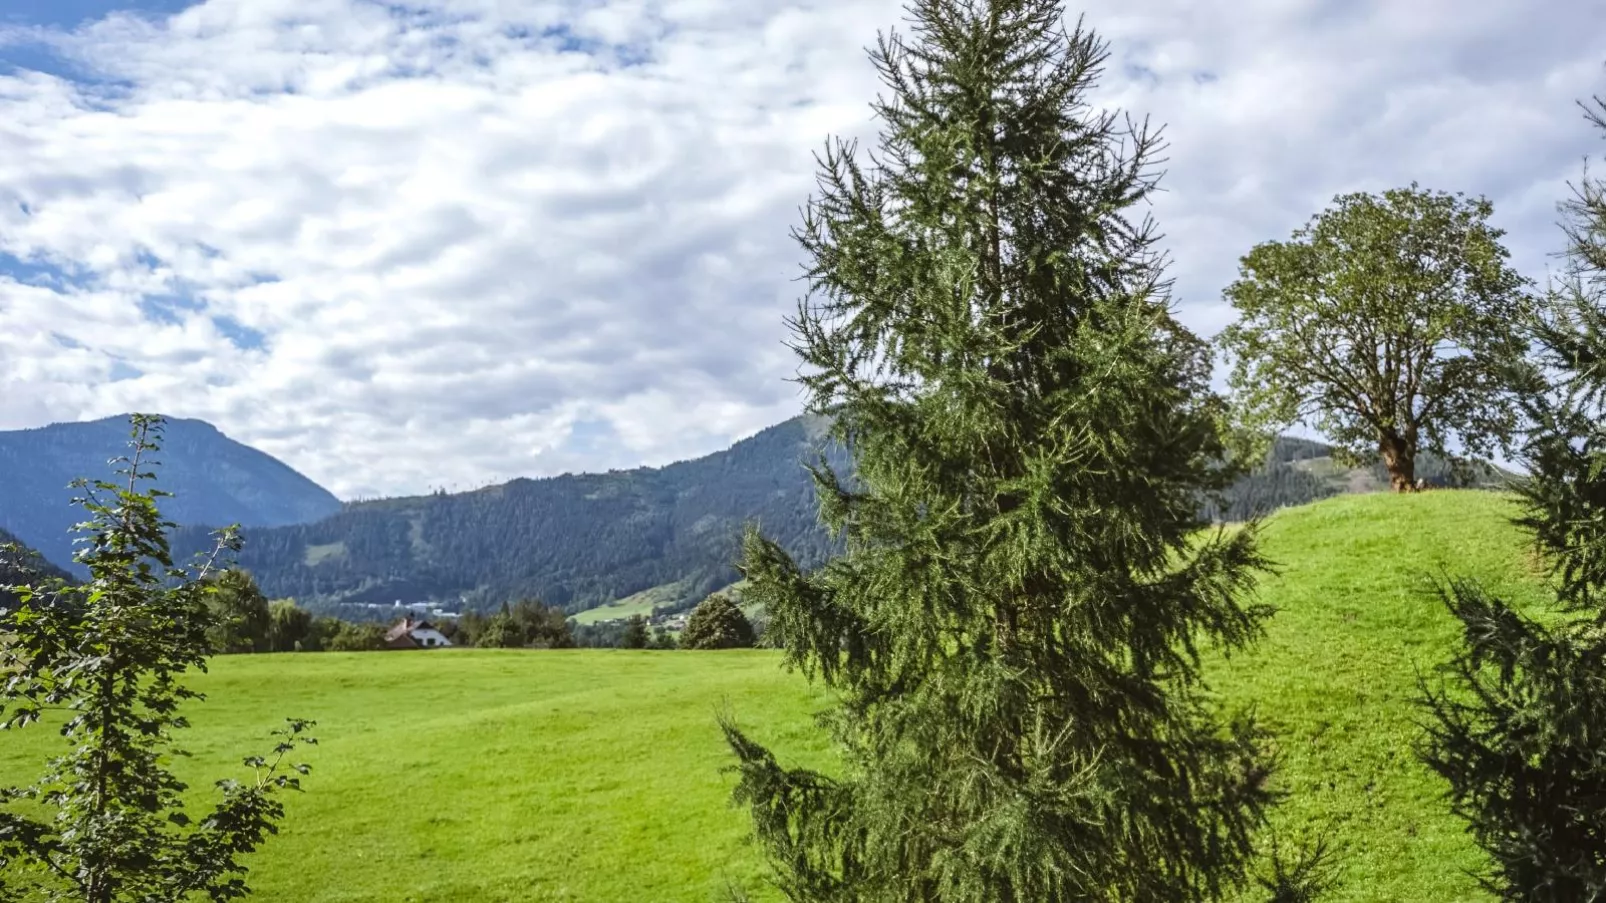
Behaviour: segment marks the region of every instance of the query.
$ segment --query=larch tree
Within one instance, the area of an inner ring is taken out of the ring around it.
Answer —
[[[738,761],[737,801],[749,808],[776,885],[793,901],[979,902],[1211,900],[1242,884],[1268,804],[1268,760],[1252,723],[1217,712],[1205,699],[1198,651],[1207,644],[1238,650],[1259,636],[1265,611],[1244,601],[1262,565],[1253,531],[1202,531],[1199,503],[1231,480],[1221,429],[1225,405],[1209,391],[1210,351],[1174,319],[1152,220],[1133,214],[1156,187],[1157,133],[1088,103],[1107,56],[1106,44],[1050,0],[921,0],[909,6],[909,36],[884,34],[870,53],[888,92],[872,106],[883,129],[873,152],[836,140],[819,156],[818,191],[795,234],[805,253],[808,291],[790,324],[811,412],[830,416],[835,437],[854,453],[854,479],[833,473],[822,459],[814,469],[823,520],[845,544],[844,555],[807,574],[774,542],[751,529],[744,544],[745,599],[763,603],[787,662],[824,683],[841,703],[822,718],[841,756],[838,775],[787,767],[729,716],[723,724]]]
[[[1527,281],[1508,265],[1501,231],[1488,222],[1494,210],[1487,200],[1424,190],[1415,185],[1378,194],[1345,194],[1287,240],[1261,243],[1241,259],[1240,277],[1224,291],[1239,317],[1218,339],[1233,363],[1230,378],[1240,424],[1267,434],[1298,422],[1322,432],[1353,463],[1369,464],[1381,457],[1396,492],[1414,489],[1416,457],[1427,450],[1462,465],[1507,449],[1521,422],[1509,375],[1528,350],[1519,326],[1531,302]]]
[[[1606,765],[1601,739],[1606,732],[1606,419],[1606,183],[1586,175],[1563,206],[1568,267],[1530,326],[1549,386],[1527,397],[1527,412],[1534,425],[1521,456],[1530,474],[1519,487],[1526,511],[1521,519],[1552,566],[1557,606],[1567,615],[1537,619],[1470,582],[1457,581],[1443,595],[1463,627],[1463,642],[1435,685],[1423,685],[1429,732],[1421,748],[1422,759],[1447,782],[1451,804],[1491,862],[1483,884],[1501,900],[1528,903],[1606,900]],[[1586,109],[1593,124],[1606,132],[1606,101]]]

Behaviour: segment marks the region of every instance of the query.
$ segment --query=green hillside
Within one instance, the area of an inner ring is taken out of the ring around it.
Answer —
[[[718,899],[726,881],[752,882],[760,868],[744,842],[746,815],[727,806],[727,759],[713,717],[727,703],[750,731],[796,762],[827,765],[826,749],[807,717],[821,699],[771,652],[453,651],[441,652],[243,656],[219,659],[197,684],[212,697],[194,713],[194,773],[210,779],[286,715],[319,720],[308,794],[291,798],[284,831],[257,860],[260,901],[653,901],[699,903]],[[1295,794],[1276,819],[1290,838],[1324,828],[1342,850],[1346,882],[1333,902],[1486,900],[1466,873],[1480,858],[1439,798],[1440,786],[1412,757],[1414,674],[1445,658],[1455,624],[1426,590],[1425,580],[1441,571],[1477,577],[1525,600],[1538,601],[1540,587],[1520,533],[1506,523],[1513,503],[1495,494],[1445,491],[1409,496],[1347,496],[1277,513],[1266,524],[1265,547],[1282,571],[1262,583],[1261,599],[1281,609],[1256,652],[1218,663],[1208,672],[1229,705],[1256,705],[1287,760],[1277,783]],[[21,777],[53,746],[54,734],[32,728],[0,744],[0,780]]]
[[[1255,652],[1207,670],[1216,688],[1233,703],[1256,705],[1266,726],[1276,731],[1286,766],[1277,783],[1293,795],[1276,822],[1294,836],[1325,828],[1344,851],[1346,885],[1334,901],[1455,901],[1488,899],[1465,872],[1479,866],[1479,856],[1439,798],[1441,786],[1412,756],[1416,737],[1415,676],[1447,658],[1458,627],[1432,592],[1433,578],[1451,575],[1473,577],[1515,600],[1537,605],[1544,597],[1539,573],[1520,532],[1506,521],[1518,510],[1510,498],[1492,493],[1444,491],[1404,496],[1385,494],[1340,497],[1275,514],[1266,524],[1264,547],[1282,572],[1262,582],[1261,599],[1280,609]]]
[[[682,599],[686,591],[684,580],[674,583],[648,589],[608,604],[583,611],[574,617],[575,622],[582,624],[593,624],[630,617],[635,615],[650,616],[655,608],[674,605]]]

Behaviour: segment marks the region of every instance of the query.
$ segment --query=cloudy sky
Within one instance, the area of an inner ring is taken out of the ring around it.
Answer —
[[[470,488],[515,477],[660,463],[709,452],[801,409],[781,318],[796,303],[798,255],[787,234],[812,186],[811,154],[829,134],[872,136],[868,105],[878,88],[862,49],[901,17],[899,0],[217,0],[194,5],[177,0],[0,0],[0,430],[143,410],[207,419],[233,437],[280,457],[344,497]],[[1606,4],[1590,0],[1092,0],[1072,9],[1113,43],[1101,101],[1167,123],[1171,163],[1155,213],[1168,237],[1182,318],[1205,334],[1226,321],[1219,294],[1250,245],[1286,235],[1340,192],[1421,184],[1491,197],[1519,267],[1539,279],[1557,243],[1554,206],[1600,142],[1573,102],[1606,89]]]

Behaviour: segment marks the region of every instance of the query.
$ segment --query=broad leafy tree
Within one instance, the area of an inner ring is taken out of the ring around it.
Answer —
[[[1551,387],[1528,398],[1528,412],[1536,425],[1523,450],[1530,477],[1521,488],[1527,510],[1522,520],[1553,565],[1558,604],[1572,615],[1541,623],[1471,583],[1454,582],[1444,596],[1464,627],[1464,643],[1436,686],[1424,686],[1430,731],[1421,751],[1426,762],[1448,782],[1452,805],[1493,862],[1484,883],[1503,900],[1536,903],[1606,900],[1606,679],[1606,425],[1606,184],[1586,176],[1563,211],[1570,242],[1567,271],[1532,328]],[[1589,112],[1595,125],[1606,130],[1606,105],[1598,100]]]
[[[270,754],[244,759],[254,777],[216,782],[221,799],[199,817],[188,813],[198,801],[168,767],[181,754],[173,734],[189,725],[186,713],[203,697],[182,682],[187,673],[205,668],[213,620],[208,598],[218,591],[210,561],[195,574],[173,565],[156,500],[163,493],[140,489],[158,442],[160,420],[136,416],[132,456],[122,459],[121,483],[80,481],[89,518],[81,527],[86,543],[76,558],[91,575],[80,585],[41,580],[13,589],[17,599],[0,612],[0,728],[15,730],[46,723],[67,745],[29,785],[0,787],[0,899],[92,903],[166,903],[199,898],[229,901],[249,893],[242,857],[261,846],[284,813],[276,791],[296,788],[307,767],[284,760],[302,742],[310,722],[291,720]],[[211,559],[236,545],[226,532]]]
[[[340,652],[373,651],[386,649],[386,626],[375,623],[353,623],[341,621],[336,621],[319,631],[326,637],[320,645],[329,651]]]
[[[1493,209],[1487,200],[1424,190],[1415,185],[1378,194],[1344,194],[1288,240],[1259,244],[1241,259],[1240,277],[1224,292],[1239,316],[1218,340],[1232,359],[1231,383],[1243,424],[1268,433],[1297,422],[1321,431],[1357,463],[1383,460],[1397,492],[1413,488],[1417,455],[1425,449],[1459,462],[1507,449],[1521,418],[1508,381],[1511,369],[1527,352],[1519,326],[1530,302],[1527,282],[1508,265],[1501,231],[1488,223]]]
[[[301,607],[293,599],[279,599],[268,604],[268,629],[266,639],[267,651],[278,652],[318,651],[318,635],[314,627],[314,617],[310,611]]]
[[[47,561],[34,550],[25,546],[7,531],[0,530],[0,609],[9,606],[17,598],[6,588],[11,586],[30,585],[42,580],[54,581],[67,579],[68,575]]]
[[[1066,28],[1062,6],[1051,0],[920,0],[909,7],[909,32],[883,36],[871,53],[887,92],[873,107],[883,131],[873,152],[835,142],[819,157],[819,188],[798,231],[810,287],[792,324],[810,411],[831,416],[835,438],[853,451],[855,480],[815,467],[823,518],[846,549],[823,567],[804,571],[777,543],[751,531],[744,550],[745,598],[762,602],[787,661],[825,684],[841,703],[823,719],[841,755],[838,774],[790,768],[729,718],[724,722],[740,776],[735,799],[748,807],[779,888],[794,902],[1190,901],[1216,899],[1243,885],[1268,803],[1268,761],[1253,727],[1207,704],[1198,653],[1206,645],[1239,650],[1258,637],[1265,612],[1244,602],[1262,565],[1254,529],[1203,532],[1198,505],[1234,476],[1222,463],[1224,405],[1209,390],[1209,348],[1174,320],[1152,222],[1136,213],[1155,187],[1156,133],[1087,104],[1108,52],[1092,31]]]
[[[216,590],[209,596],[214,622],[209,634],[215,651],[222,653],[246,653],[267,651],[269,647],[270,617],[269,603],[249,573],[239,568],[230,568],[219,573],[215,578]]]
[[[723,594],[713,594],[700,603],[690,614],[680,639],[680,647],[684,649],[716,649],[753,647],[756,637],[752,626],[738,605]]]

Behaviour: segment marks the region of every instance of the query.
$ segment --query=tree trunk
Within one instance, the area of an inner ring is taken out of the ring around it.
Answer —
[[[1394,492],[1410,492],[1415,490],[1415,449],[1412,444],[1397,435],[1390,433],[1383,436],[1380,442],[1380,449],[1384,465],[1389,473],[1391,487]]]

